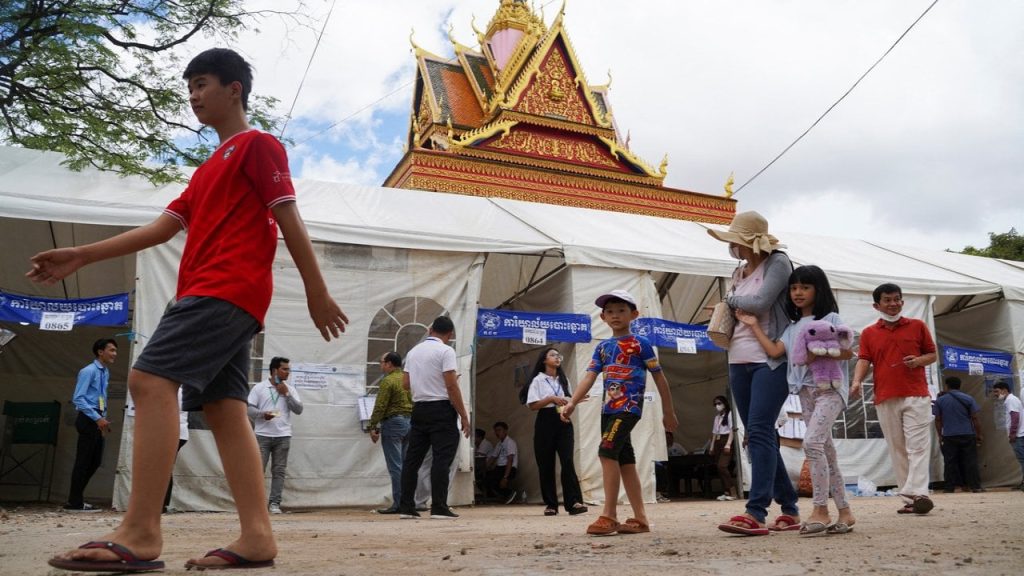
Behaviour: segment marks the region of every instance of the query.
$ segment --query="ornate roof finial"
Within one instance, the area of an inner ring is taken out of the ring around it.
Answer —
[[[449,40],[453,45],[457,45],[458,43],[454,38],[454,27],[453,23],[449,21],[449,24],[447,36]]]
[[[731,198],[734,193],[733,189],[734,179],[734,173],[731,171],[730,175],[725,183],[724,188],[726,198]]]
[[[479,30],[475,25],[475,13],[471,17],[471,27],[477,38],[478,44],[481,48],[484,43],[484,33]]]
[[[415,30],[413,26],[410,30],[409,41],[415,53],[421,51],[421,48],[415,43],[414,38]]]
[[[667,175],[667,168],[669,160],[668,159],[668,154],[666,153],[663,158],[659,166],[659,174],[663,177]]]
[[[607,90],[611,90],[610,89],[612,85],[613,78],[610,69],[608,69],[607,74],[608,81],[607,82],[606,86],[605,86]]]

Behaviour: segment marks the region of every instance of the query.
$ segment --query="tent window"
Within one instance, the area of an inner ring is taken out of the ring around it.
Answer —
[[[395,299],[384,306],[374,315],[369,327],[366,365],[366,393],[371,396],[377,393],[380,379],[379,360],[388,351],[397,351],[404,358],[410,349],[422,340],[427,334],[429,326],[434,319],[442,315],[447,315],[447,311],[437,302],[429,298],[413,296]],[[453,338],[448,344],[454,347],[457,340]]]
[[[264,379],[263,368],[264,342],[265,333],[261,332],[255,335],[251,343],[250,356],[250,365],[249,382],[259,382]]]

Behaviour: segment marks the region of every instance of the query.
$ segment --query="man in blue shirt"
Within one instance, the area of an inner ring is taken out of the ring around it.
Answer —
[[[938,396],[933,406],[936,427],[944,460],[945,476],[945,492],[952,493],[958,485],[968,488],[973,492],[982,492],[977,462],[977,445],[983,440],[978,417],[980,409],[973,397],[961,391],[961,380],[956,377],[945,378],[946,391]]]
[[[107,417],[107,398],[109,379],[109,366],[115,362],[117,355],[117,343],[112,339],[100,339],[95,342],[92,348],[95,358],[92,362],[80,370],[73,398],[73,402],[78,412],[75,426],[79,435],[68,500],[63,509],[70,512],[95,512],[100,510],[83,501],[85,487],[102,462],[104,443],[104,435],[110,431],[110,423]]]

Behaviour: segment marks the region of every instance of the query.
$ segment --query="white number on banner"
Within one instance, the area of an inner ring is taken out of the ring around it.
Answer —
[[[546,336],[546,329],[523,327],[523,343],[535,345],[546,345],[547,341]]]
[[[696,340],[693,338],[676,338],[677,348],[677,353],[686,354],[696,354],[697,352]]]
[[[74,324],[75,312],[62,313],[48,312],[43,312],[40,324],[40,330],[61,331],[71,331]]]
[[[969,375],[984,375],[984,365],[981,363],[975,363],[972,362],[968,363]]]

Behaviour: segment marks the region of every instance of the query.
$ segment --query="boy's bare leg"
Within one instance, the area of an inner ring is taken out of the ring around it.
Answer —
[[[633,511],[633,518],[644,524],[648,524],[642,497],[642,489],[635,463],[621,466],[621,480]]]
[[[262,463],[258,445],[246,414],[246,403],[235,399],[223,399],[204,405],[204,413],[214,435],[227,480],[238,512],[240,524],[240,537],[225,548],[251,561],[260,561],[276,558],[277,551],[266,500]],[[223,565],[228,562],[218,557],[191,558],[190,563],[199,566]]]
[[[599,458],[602,466],[604,494],[605,500],[603,510],[603,515],[613,519],[617,519],[617,501],[619,496],[620,476],[620,467],[618,461],[602,457]]]
[[[151,374],[133,369],[129,375],[128,386],[135,405],[135,420],[131,488],[127,510],[121,523],[114,531],[99,538],[98,541],[111,541],[127,547],[141,560],[153,560],[161,554],[162,546],[160,523],[163,499],[173,466],[177,445],[179,422],[178,418],[177,383]],[[76,549],[60,555],[69,559],[118,560],[118,556],[108,549]]]

